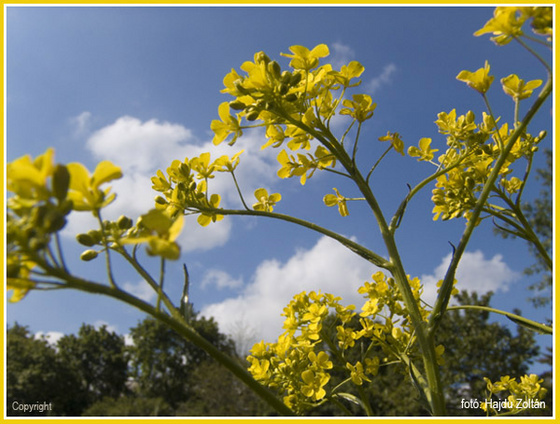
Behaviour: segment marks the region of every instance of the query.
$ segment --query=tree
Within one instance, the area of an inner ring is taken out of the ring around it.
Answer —
[[[384,213],[370,181],[382,159],[393,151],[405,157],[404,142],[398,133],[389,131],[378,139],[388,147],[364,169],[358,156],[362,126],[371,119],[377,106],[368,94],[354,93],[365,67],[355,60],[337,70],[321,61],[329,55],[328,45],[320,44],[311,49],[297,45],[291,46],[289,69],[284,70],[264,52],[255,53],[254,62],[244,61],[240,73],[233,69],[224,79],[224,92],[234,98],[218,106],[219,119],[211,122],[215,143],[234,142],[249,128],[265,128],[267,140],[263,147],[278,149],[279,178],[297,177],[303,185],[320,171],[351,184],[355,194],[345,195],[337,188],[323,197],[324,206],[337,208],[342,217],[349,216],[348,202],[362,202],[377,224],[375,230],[384,249],[383,254],[311,221],[273,211],[283,196],[260,187],[254,193],[256,202],[249,208],[235,175],[242,152],[212,160],[210,152],[176,161],[151,179],[156,192],[155,207],[135,221],[123,216],[114,221],[102,220],[102,211],[116,195],[100,186],[122,176],[121,169],[109,162],[101,162],[91,174],[82,164],[55,165],[51,148],[35,159],[25,156],[8,164],[8,187],[14,194],[8,201],[8,288],[14,290],[13,301],[21,300],[29,290],[72,289],[107,295],[144,311],[208,353],[282,414],[304,414],[330,400],[336,405],[340,397],[353,400],[368,416],[374,413],[364,386],[378,375],[381,364],[391,364],[407,372],[423,403],[433,415],[446,415],[445,387],[439,367],[446,347],[437,343],[437,334],[447,316],[455,282],[456,271],[473,234],[485,218],[514,228],[516,234],[530,242],[548,269],[553,269],[551,256],[520,207],[529,172],[517,173],[515,163],[530,163],[546,133],[529,134],[528,126],[552,93],[552,67],[530,43],[552,47],[552,7],[498,7],[493,16],[475,35],[492,34],[497,45],[519,42],[543,67],[547,79],[526,81],[513,73],[500,79],[501,89],[514,101],[514,112],[509,124],[494,115],[487,92],[495,87],[489,61],[475,71],[463,70],[455,77],[479,94],[486,109],[478,118],[472,110],[460,116],[455,109],[439,113],[436,123],[448,146],[436,159],[431,139],[423,137],[406,151],[430,168],[425,178],[411,187],[392,217]],[[359,289],[366,299],[359,313],[331,293],[299,293],[286,308],[285,332],[275,344],[258,343],[251,351],[249,373],[234,358],[194,329],[184,308],[187,289],[178,308],[164,291],[165,261],[179,259],[181,250],[176,242],[187,214],[196,214],[201,227],[229,216],[249,216],[279,220],[328,236],[380,269]],[[413,198],[431,183],[434,220],[466,219],[466,226],[456,245],[433,307],[422,301],[422,282],[406,272],[396,234]],[[90,211],[100,227],[77,235],[78,242],[87,248],[80,257],[87,262],[105,255],[107,284],[99,283],[72,274],[66,267],[58,235],[71,211]],[[121,289],[113,277],[111,255],[121,255],[158,295],[153,305]],[[545,392],[537,375],[486,383],[491,397],[505,390],[528,401],[539,401]],[[242,207],[235,209],[220,208],[221,194],[212,192],[211,181],[218,172],[230,174]],[[146,244],[148,254],[160,259],[159,279],[149,274],[136,256],[138,244]],[[337,339],[329,345],[332,357],[321,349],[328,312],[338,314]],[[340,393],[329,370],[344,370],[360,396]],[[551,327],[525,319],[515,314],[491,309],[530,329],[552,334]],[[355,362],[349,353],[358,341],[366,345],[363,355]],[[335,116],[345,120],[346,129],[338,132],[330,123]],[[526,114],[520,115],[520,101],[532,98]],[[525,36],[525,24],[530,25],[536,36]],[[506,413],[521,413],[526,409],[512,407]],[[487,312],[485,307],[470,304],[470,308]],[[356,328],[352,319],[358,316],[361,327]],[[282,401],[272,390],[282,392]]]
[[[134,396],[123,396],[118,398],[113,398],[107,397],[95,403],[83,412],[82,416],[172,416],[174,411],[163,398],[146,398]]]
[[[82,324],[77,335],[65,335],[57,342],[58,355],[61,361],[67,364],[78,377],[79,384],[73,389],[78,393],[83,393],[84,401],[83,410],[104,397],[116,398],[125,392],[125,385],[127,378],[127,358],[125,352],[124,337],[109,331],[105,325],[97,329],[90,325]]]
[[[7,415],[79,415],[82,409],[80,391],[75,389],[79,384],[78,377],[68,365],[58,356],[56,351],[44,337],[36,338],[31,334],[27,328],[16,323],[8,328],[6,341],[7,351],[6,373],[7,377]],[[20,405],[26,404],[30,405],[46,402],[50,406],[48,410],[42,411],[24,411],[14,406],[14,402]]]
[[[128,350],[130,359],[131,377],[136,387],[135,393],[139,396],[149,398],[162,397],[172,408],[176,408],[181,402],[187,401],[193,392],[192,381],[192,375],[194,371],[201,363],[208,361],[209,357],[205,351],[188,341],[164,324],[148,317],[131,330],[133,344]],[[190,322],[193,328],[220,350],[231,355],[234,351],[233,343],[225,336],[219,332],[217,325],[213,319],[198,318],[195,313]]]

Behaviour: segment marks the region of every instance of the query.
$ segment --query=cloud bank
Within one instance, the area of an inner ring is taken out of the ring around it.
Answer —
[[[294,295],[303,291],[321,291],[342,297],[341,303],[346,305],[354,304],[359,311],[364,301],[357,289],[366,281],[371,281],[371,274],[378,269],[357,256],[331,239],[322,236],[313,247],[307,250],[299,249],[285,264],[273,259],[264,261],[257,267],[249,282],[245,284],[239,295],[221,302],[208,305],[201,310],[202,315],[213,317],[219,323],[221,331],[235,336],[239,327],[244,328],[254,336],[255,342],[262,339],[272,343],[282,332],[282,311]],[[458,289],[485,293],[489,291],[507,291],[512,283],[518,279],[519,275],[511,270],[499,254],[487,260],[481,251],[465,252],[457,273]],[[449,255],[444,258],[431,274],[421,276],[421,280],[424,285],[424,300],[432,305],[435,300],[438,280],[442,279],[451,259]],[[222,270],[219,275],[224,282],[234,281],[237,288],[239,280],[230,278]],[[213,275],[215,271],[210,271],[208,275]]]
[[[270,149],[260,151],[265,137],[259,132],[248,132],[233,148],[225,143],[219,146],[214,146],[211,141],[199,141],[188,128],[180,124],[160,121],[153,119],[144,121],[131,116],[122,116],[111,124],[92,132],[86,143],[86,147],[97,161],[108,160],[121,167],[124,175],[121,179],[110,182],[114,192],[117,193],[117,200],[104,210],[104,218],[114,219],[123,214],[135,218],[153,208],[156,192],[151,189],[151,179],[158,169],[165,171],[174,159],[182,160],[210,151],[213,159],[223,155],[231,156],[244,149],[236,175],[246,198],[252,199],[254,190],[259,187],[271,188],[277,170],[276,153]],[[199,250],[207,250],[225,244],[230,235],[231,223],[227,218],[220,222],[203,229],[196,222],[196,217],[187,217],[185,229],[179,239],[184,251]],[[240,203],[230,175],[224,173],[218,175],[209,184],[211,193],[219,193],[222,197],[222,206],[238,207]],[[85,228],[96,228],[95,221],[86,213],[72,215],[64,234],[72,237]],[[84,112],[74,119],[78,123],[91,118],[90,112]]]

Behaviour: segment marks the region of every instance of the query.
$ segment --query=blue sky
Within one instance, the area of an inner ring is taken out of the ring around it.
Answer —
[[[444,150],[445,142],[434,123],[440,111],[475,112],[479,117],[485,108],[479,95],[454,78],[462,69],[475,70],[489,60],[497,82],[489,94],[495,113],[510,121],[514,105],[498,86],[498,79],[515,72],[526,80],[545,77],[544,71],[518,46],[497,47],[485,36],[472,36],[492,16],[492,8],[452,7],[84,7],[9,7],[6,12],[7,128],[7,161],[28,153],[34,156],[54,145],[58,162],[82,161],[92,170],[97,162],[107,158],[122,167],[126,177],[112,185],[120,197],[106,212],[107,218],[125,213],[134,218],[151,208],[153,196],[148,179],[176,158],[183,159],[210,149],[214,157],[244,150],[238,176],[248,199],[258,186],[282,193],[283,199],[275,210],[311,220],[348,235],[384,255],[376,225],[363,205],[350,203],[350,217],[344,218],[322,204],[322,196],[346,184],[327,175],[318,175],[302,187],[297,180],[278,180],[276,150],[260,150],[264,134],[251,131],[234,146],[211,147],[210,121],[217,118],[217,107],[229,97],[220,93],[223,76],[262,49],[286,68],[288,60],[278,55],[297,43],[311,48],[325,42],[331,49],[330,61],[337,66],[358,59],[365,67],[361,91],[370,94],[378,105],[374,117],[363,131],[360,159],[365,168],[376,160],[385,148],[377,139],[388,131],[399,132],[408,148],[424,136],[434,138],[433,146]],[[181,238],[184,252],[179,263],[169,263],[167,286],[172,298],[179,300],[182,287],[181,262],[188,264],[191,276],[191,298],[197,310],[216,317],[223,331],[273,339],[280,331],[280,312],[291,296],[303,290],[323,290],[343,297],[349,303],[360,302],[356,290],[371,274],[374,268],[329,240],[285,223],[245,218],[230,218],[204,229],[189,220]],[[552,315],[548,309],[535,310],[527,301],[527,286],[535,281],[520,274],[533,261],[524,243],[493,237],[490,226],[484,223],[474,236],[458,275],[460,288],[495,291],[493,306],[505,309],[521,308],[527,317],[542,320]],[[31,293],[23,302],[7,305],[7,322],[29,325],[32,331],[52,334],[76,332],[82,323],[106,324],[124,335],[143,315],[112,300],[79,293],[55,293]],[[451,242],[457,245],[465,221],[432,222],[431,186],[411,201],[397,239],[408,273],[422,278],[429,298],[449,259]],[[390,216],[407,193],[406,183],[413,185],[431,172],[429,165],[392,153],[375,172],[372,185],[385,213]],[[74,217],[65,232],[69,261],[77,272],[102,279],[101,263],[80,264],[79,251],[72,247],[72,235],[89,222],[84,214]],[[138,277],[123,268],[117,272],[122,285],[138,295],[152,299]],[[227,206],[238,206],[229,180],[217,180],[213,190],[221,193]],[[533,134],[545,128],[551,135],[550,103],[533,126]],[[535,196],[540,186],[532,180],[526,194]],[[543,335],[536,338],[546,346],[551,341]],[[146,260],[156,270],[156,261]],[[542,143],[550,147],[550,136]],[[541,156],[535,166],[544,164]]]

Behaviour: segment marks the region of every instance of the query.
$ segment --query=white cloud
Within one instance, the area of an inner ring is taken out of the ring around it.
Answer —
[[[204,316],[213,317],[219,323],[221,331],[235,336],[239,331],[239,326],[250,330],[251,339],[256,340],[274,341],[282,332],[282,311],[295,294],[305,291],[322,291],[342,297],[341,303],[346,305],[354,304],[358,311],[365,300],[356,290],[366,281],[371,281],[371,274],[378,270],[328,237],[322,237],[310,250],[300,249],[288,260],[284,263],[274,260],[263,261],[257,268],[250,281],[239,296],[205,306],[201,312]],[[519,275],[508,267],[501,255],[496,255],[490,259],[486,259],[481,251],[465,252],[457,273],[457,288],[484,293],[491,290],[506,292]],[[424,285],[424,300],[433,305],[437,290],[436,283],[443,277],[452,256],[447,255],[431,275],[422,275],[421,280]],[[220,277],[225,281],[235,280],[220,271]]]
[[[71,118],[70,122],[74,129],[74,136],[77,137],[81,136],[89,132],[91,121],[92,114],[88,111],[85,111],[75,117]]]
[[[142,280],[135,284],[126,281],[123,285],[123,290],[147,302],[149,302],[154,299],[155,299],[156,295],[155,291],[152,288],[146,281]]]
[[[503,260],[502,255],[497,254],[490,259],[486,259],[482,251],[477,250],[473,252],[465,252],[458,267],[456,274],[457,283],[456,288],[460,290],[467,290],[471,292],[485,293],[491,291],[496,292],[498,291],[507,292],[512,284],[520,278],[520,274],[512,270],[509,267]],[[421,280],[424,286],[424,300],[430,304],[434,304],[437,294],[437,289],[436,285],[439,280],[443,279],[451,260],[451,252],[442,259],[440,264],[435,268],[433,273],[429,275],[422,275]]]
[[[276,157],[277,152],[272,149],[260,150],[265,140],[262,131],[249,131],[232,147],[225,143],[215,147],[211,141],[201,142],[194,137],[191,130],[180,124],[158,121],[154,119],[143,122],[135,117],[125,116],[119,118],[113,123],[93,132],[87,141],[86,146],[97,160],[109,160],[122,168],[124,176],[120,179],[110,182],[117,196],[116,200],[102,212],[105,219],[114,219],[123,214],[134,219],[154,206],[153,200],[157,193],[151,189],[151,178],[158,169],[165,171],[174,159],[183,160],[187,157],[191,158],[207,151],[211,152],[213,160],[225,154],[231,156],[241,150],[245,150],[241,157],[241,162],[236,171],[236,176],[248,203],[252,202],[253,193],[256,188],[264,186],[269,189],[276,179],[277,166]],[[223,245],[229,238],[232,223],[227,219],[202,229],[195,220],[189,218],[179,239],[183,251],[204,250]],[[222,194],[222,207],[237,207],[241,204],[230,174],[221,173],[209,182],[210,192]],[[71,237],[87,228],[95,228],[96,224],[87,213],[71,214],[66,230],[63,234]],[[90,119],[90,114],[80,116],[83,120]]]
[[[397,69],[396,64],[390,63],[384,67],[381,73],[377,76],[373,78],[365,84],[366,90],[370,93],[375,94],[380,88],[392,82],[392,78]]]
[[[202,280],[201,286],[204,288],[211,287],[215,287],[218,289],[226,289],[224,288],[235,289],[240,287],[244,284],[241,278],[236,279],[231,277],[227,272],[220,270],[216,269],[212,269],[206,272]]]
[[[285,264],[275,260],[266,260],[259,265],[250,282],[238,297],[228,299],[222,302],[209,305],[202,309],[202,314],[216,319],[222,332],[231,333],[237,330],[231,325],[237,325],[241,322],[253,330],[257,339],[272,341],[282,332],[282,311],[294,295],[303,291],[321,291],[343,297],[342,304],[354,304],[358,307],[362,302],[362,296],[356,291],[365,281],[369,280],[376,268],[328,237],[322,237],[310,250],[299,249]]]
[[[39,331],[34,334],[34,338],[36,339],[40,339],[44,337],[51,346],[52,346],[56,345],[59,340],[64,336],[64,333],[53,331],[45,332]]]
[[[103,320],[98,320],[93,323],[93,327],[98,331],[101,327],[105,326],[106,331],[111,333],[112,332],[117,334],[119,333],[117,327],[114,325],[112,325],[107,322]]]
[[[331,45],[330,52],[331,54],[329,60],[332,65],[334,69],[339,70],[343,65],[347,65],[350,61],[354,59],[355,55],[354,51],[351,47],[339,42],[336,42]]]

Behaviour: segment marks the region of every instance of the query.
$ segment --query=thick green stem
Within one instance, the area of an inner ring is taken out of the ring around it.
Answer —
[[[332,238],[355,253],[377,266],[386,269],[389,267],[389,263],[386,259],[361,245],[337,233],[315,224],[292,216],[270,212],[251,210],[210,209],[208,211],[214,212],[223,215],[260,216],[272,218],[296,224]],[[200,209],[202,212],[207,211],[204,209]]]

